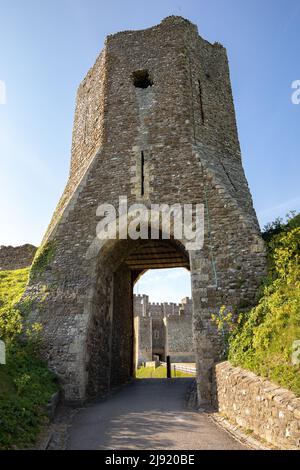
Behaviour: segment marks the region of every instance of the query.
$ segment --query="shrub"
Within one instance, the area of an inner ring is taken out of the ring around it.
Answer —
[[[0,272],[0,338],[5,341],[7,350],[6,359],[6,365],[0,365],[0,449],[23,448],[32,445],[38,434],[40,427],[45,420],[45,407],[51,396],[57,389],[54,375],[48,371],[46,364],[38,358],[37,349],[39,342],[39,334],[41,330],[41,325],[37,324],[24,328],[24,322],[26,325],[26,316],[30,309],[30,300],[26,299],[20,302],[22,296],[28,280],[29,268],[19,270]]]
[[[251,370],[276,382],[281,385],[290,389],[300,396],[300,369],[298,365],[292,365],[291,360],[292,348],[294,340],[300,339],[300,229],[297,225],[299,220],[298,215],[296,221],[290,220],[288,225],[283,226],[282,230],[271,236],[268,243],[269,257],[269,277],[263,290],[263,294],[257,306],[245,315],[240,315],[238,324],[229,338],[229,360],[234,364]]]
[[[21,448],[25,448],[33,444],[38,434],[41,425],[46,422],[47,418],[46,413],[46,405],[57,388],[54,375],[49,372],[45,364],[36,355],[29,342],[24,344],[16,342],[9,347],[7,354],[7,364],[0,367],[0,449]]]

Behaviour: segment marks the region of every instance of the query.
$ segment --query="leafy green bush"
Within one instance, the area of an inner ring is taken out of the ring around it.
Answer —
[[[272,222],[265,225],[262,233],[262,237],[268,244],[271,240],[275,236],[284,232],[287,232],[295,228],[300,227],[300,213],[296,215],[296,211],[292,211],[287,214],[285,223],[282,218],[277,218]]]
[[[267,253],[268,269],[268,277],[267,282],[272,280],[278,277],[274,262],[274,257],[275,251],[281,244],[283,239],[283,235],[288,233],[292,230],[300,227],[300,214],[296,215],[295,216],[295,212],[292,212],[287,215],[285,223],[282,219],[278,218],[273,222],[266,225],[262,234],[263,237],[266,242]]]
[[[46,413],[46,405],[57,388],[54,375],[48,371],[46,366],[37,356],[34,347],[29,343],[22,343],[16,342],[9,347],[7,354],[7,364],[0,367],[0,449],[19,448],[25,448],[34,443],[41,425],[47,420]]]
[[[49,372],[46,365],[38,357],[37,350],[41,325],[35,324],[24,329],[24,314],[28,309],[21,307],[28,306],[26,299],[22,302],[20,301],[28,280],[29,268],[18,270],[0,272],[0,338],[6,342],[6,365],[0,365],[0,449],[23,448],[32,445],[37,436],[41,425],[45,419],[45,406],[57,388],[53,374]]]
[[[293,342],[300,339],[300,239],[299,216],[291,220],[270,238],[268,243],[269,259],[269,276],[264,288],[262,296],[257,306],[245,315],[240,315],[238,325],[231,334],[229,341],[229,360],[234,364],[251,370],[258,374],[269,378],[279,384],[290,389],[300,396],[300,369],[298,365],[292,365],[291,358]]]

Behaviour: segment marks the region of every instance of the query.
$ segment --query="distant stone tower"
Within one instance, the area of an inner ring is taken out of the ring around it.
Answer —
[[[138,368],[144,362],[152,361],[154,356],[158,357],[162,361],[166,362],[166,356],[170,356],[171,362],[176,363],[180,362],[193,363],[195,360],[193,349],[193,334],[192,319],[193,307],[191,299],[187,297],[183,299],[180,304],[172,303],[150,303],[148,295],[134,295],[133,300],[134,327],[135,333],[135,364]]]
[[[199,402],[210,401],[213,366],[220,356],[222,339],[211,320],[211,313],[217,313],[222,304],[237,311],[254,303],[258,284],[265,268],[264,247],[241,160],[226,51],[220,44],[212,44],[199,37],[196,25],[180,17],[168,17],[157,26],[141,31],[127,31],[108,36],[103,50],[79,87],[74,124],[70,176],[35,261],[27,294],[35,300],[30,320],[43,323],[43,354],[60,379],[66,400],[76,400],[107,393],[112,387],[127,381],[134,369],[132,297],[132,287],[137,277],[147,269],[180,266],[190,269],[192,281],[194,344],[197,360]],[[126,195],[129,203],[203,203],[205,207],[205,241],[203,250],[187,252],[184,240],[122,240],[108,241],[100,252],[92,257],[86,255],[95,236],[99,218],[95,215],[98,205],[105,202],[118,206],[119,195]]]

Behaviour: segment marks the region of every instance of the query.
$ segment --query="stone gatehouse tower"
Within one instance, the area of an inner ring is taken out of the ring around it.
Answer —
[[[75,400],[106,393],[113,387],[128,380],[133,370],[133,330],[132,287],[138,276],[149,268],[184,267],[190,270],[192,280],[194,349],[196,356],[199,401],[210,401],[213,364],[220,356],[221,340],[211,320],[211,315],[224,305],[236,310],[253,304],[259,282],[265,267],[264,247],[241,160],[226,51],[219,43],[212,44],[199,37],[197,27],[181,17],[168,17],[158,25],[142,31],[125,31],[107,37],[103,50],[79,87],[74,124],[70,173],[68,181],[34,263],[35,267],[26,293],[34,299],[31,320],[43,323],[43,353],[52,369],[59,377],[66,399]],[[203,250],[187,252],[185,240],[121,240],[107,241],[100,251],[86,256],[94,239],[99,218],[96,213],[99,204],[106,202],[117,206],[120,194],[128,197],[128,203],[203,203],[205,207],[205,238]]]

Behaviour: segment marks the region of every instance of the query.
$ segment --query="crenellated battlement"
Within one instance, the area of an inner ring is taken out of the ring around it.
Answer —
[[[166,317],[172,315],[178,316],[185,315],[192,315],[192,301],[189,297],[185,297],[180,303],[170,302],[149,302],[149,295],[138,294],[134,296],[134,316],[160,317]]]

